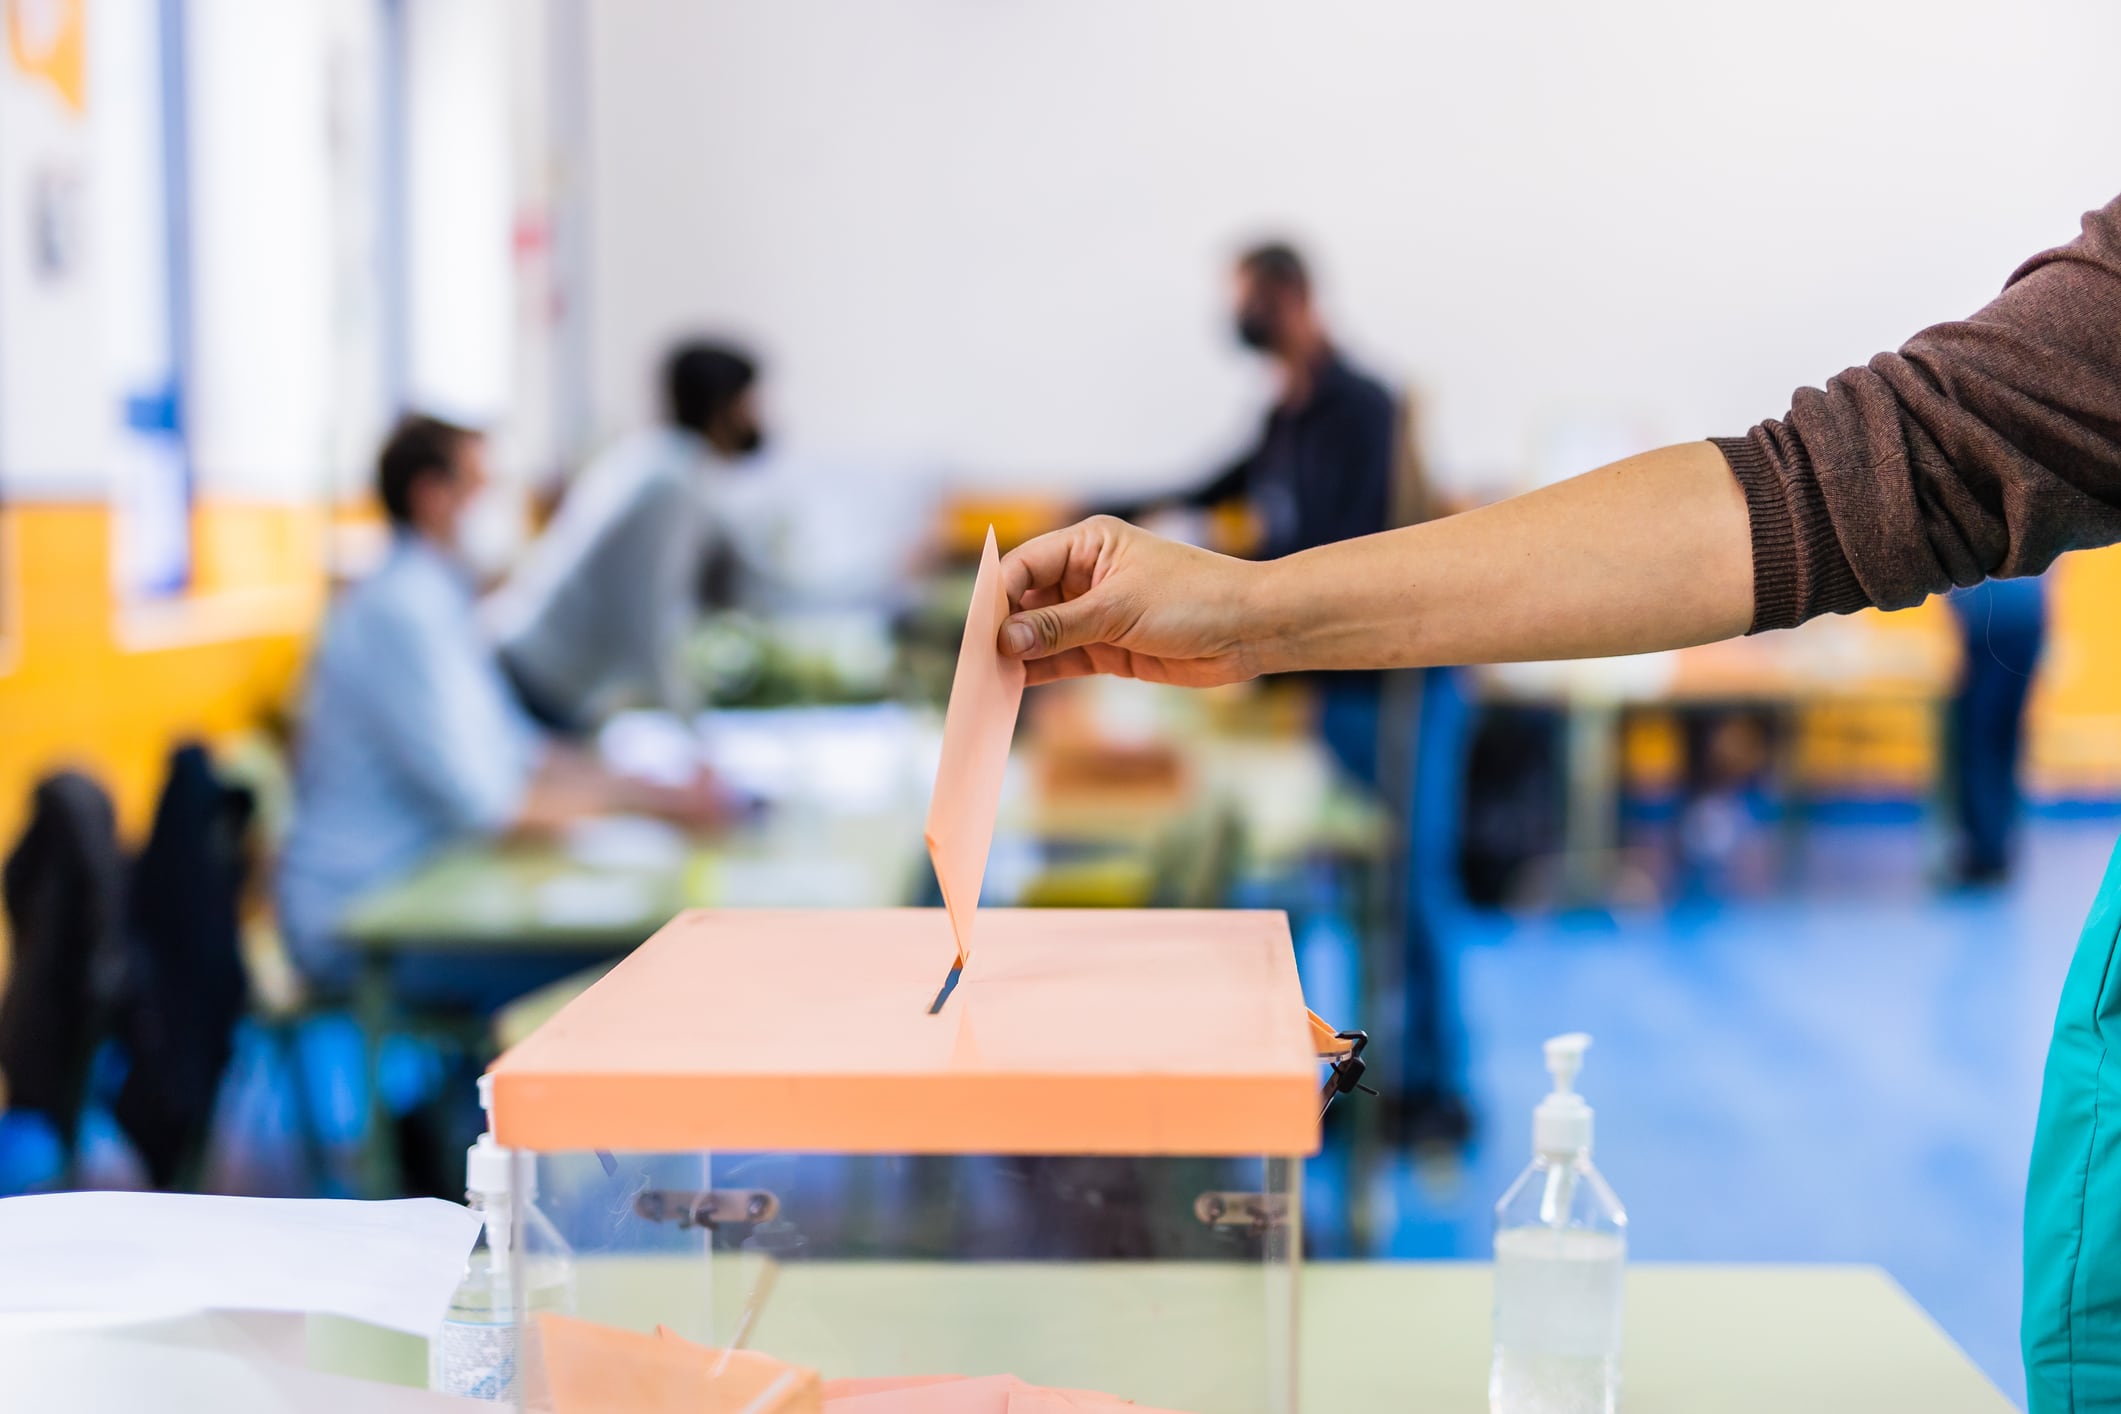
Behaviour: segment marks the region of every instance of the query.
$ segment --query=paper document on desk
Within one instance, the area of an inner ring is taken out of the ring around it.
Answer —
[[[425,1337],[439,1326],[480,1229],[480,1219],[465,1207],[431,1198],[379,1202],[243,1198],[165,1193],[75,1192],[0,1199],[0,1311],[64,1311],[153,1314],[217,1310],[305,1312],[340,1316]]]
[[[995,536],[989,527],[976,579],[945,719],[942,750],[924,834],[955,938],[959,967],[969,960],[974,922],[1001,794],[1008,753],[1025,686],[1025,665],[1000,653],[996,636],[1010,609],[1003,589]]]
[[[0,1379],[4,1379],[4,1407],[46,1414],[106,1414],[110,1411],[151,1411],[155,1414],[457,1414],[493,1414],[493,1402],[445,1396],[423,1390],[310,1370],[299,1365],[211,1349],[199,1349],[75,1333],[58,1333],[15,1345],[0,1339]]]

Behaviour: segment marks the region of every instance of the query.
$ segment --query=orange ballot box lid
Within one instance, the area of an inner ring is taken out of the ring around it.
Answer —
[[[1292,1155],[1318,1148],[1320,1072],[1284,915],[1273,911],[983,910],[979,943],[950,1002],[929,1015],[936,976],[956,955],[951,923],[939,909],[694,911],[683,913],[493,1067],[493,1123],[500,1144],[532,1150],[747,1151],[960,1154]]]

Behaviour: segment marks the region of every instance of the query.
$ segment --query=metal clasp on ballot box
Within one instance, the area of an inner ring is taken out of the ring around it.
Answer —
[[[779,1212],[778,1197],[769,1191],[756,1189],[717,1189],[697,1191],[646,1189],[635,1195],[632,1208],[637,1216],[649,1222],[674,1221],[680,1230],[699,1228],[709,1230],[740,1224],[755,1225],[775,1220]]]
[[[1285,1195],[1250,1192],[1213,1191],[1200,1194],[1193,1206],[1195,1217],[1208,1227],[1237,1229],[1254,1236],[1263,1236],[1269,1231],[1287,1225],[1289,1211]]]
[[[1367,1067],[1362,1055],[1368,1044],[1367,1032],[1359,1030],[1336,1030],[1315,1013],[1307,1012],[1316,1052],[1329,1068],[1321,1099],[1321,1121],[1337,1096],[1357,1091],[1374,1096],[1377,1092],[1361,1082]],[[1242,1229],[1257,1237],[1287,1224],[1289,1207],[1285,1195],[1250,1192],[1212,1191],[1200,1194],[1192,1207],[1198,1221],[1212,1228]]]
[[[1374,1096],[1377,1092],[1361,1082],[1367,1068],[1362,1056],[1369,1039],[1366,1032],[1359,1030],[1336,1030],[1315,1013],[1306,1011],[1315,1049],[1321,1060],[1328,1063],[1329,1073],[1322,1095],[1321,1122],[1337,1096],[1357,1091]]]

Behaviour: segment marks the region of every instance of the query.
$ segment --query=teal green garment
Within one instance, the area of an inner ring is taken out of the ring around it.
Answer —
[[[2121,939],[2121,848],[2116,848],[2067,974],[2046,1066],[2027,1187],[2021,1335],[2031,1414],[2084,1414],[2121,1409],[2121,1054],[2109,1054],[2121,1036],[2121,968],[2116,967],[2117,939]]]

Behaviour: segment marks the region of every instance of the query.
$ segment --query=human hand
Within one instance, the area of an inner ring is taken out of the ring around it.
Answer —
[[[1249,638],[1252,601],[1262,567],[1161,538],[1107,515],[1033,539],[1011,551],[1002,561],[1002,581],[1012,612],[1000,630],[999,647],[1004,656],[1026,659],[1027,683],[1035,684],[1100,673],[1189,686],[1211,686],[1249,679],[1264,670],[1256,643]]]
[[[712,773],[702,769],[680,784],[653,783],[635,779],[627,782],[630,808],[657,816],[687,830],[704,833],[720,830],[735,822],[744,812],[743,803]]]

